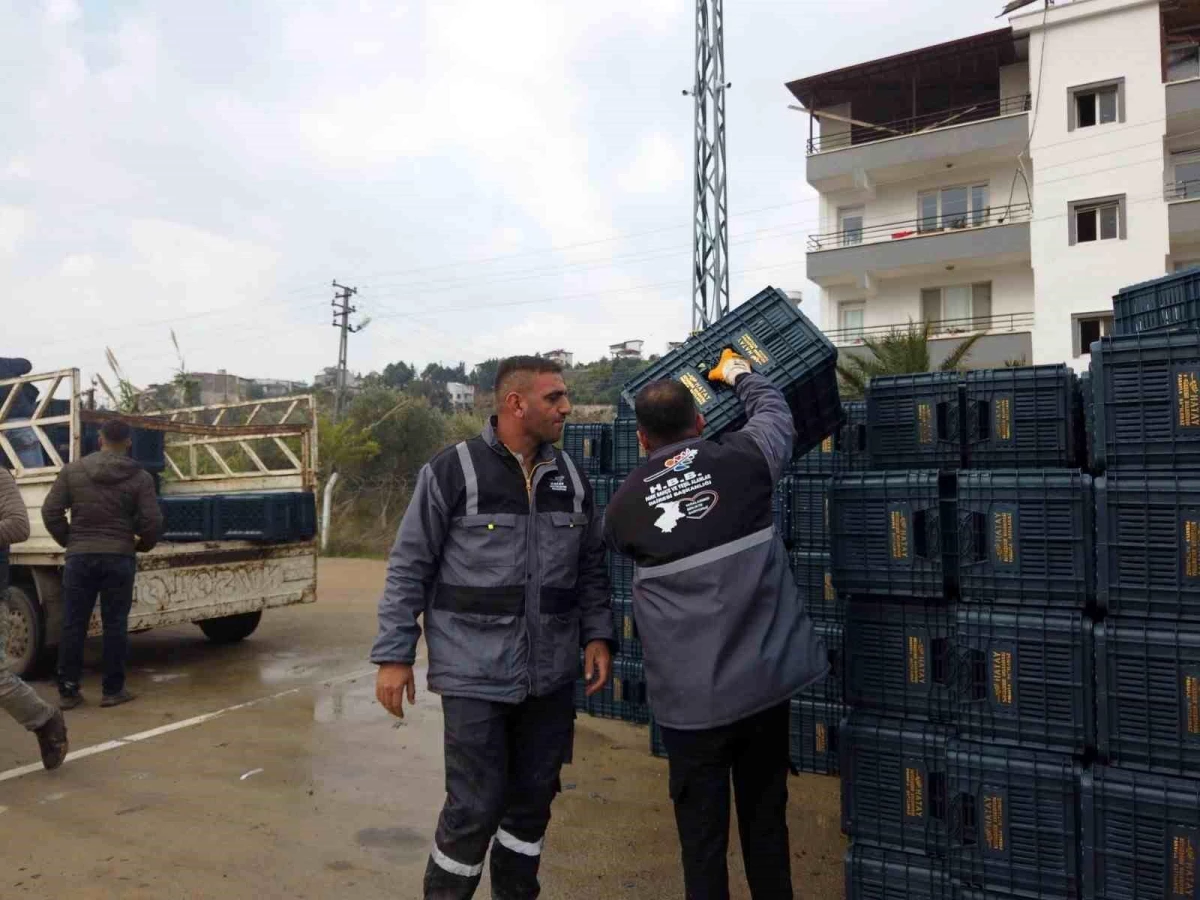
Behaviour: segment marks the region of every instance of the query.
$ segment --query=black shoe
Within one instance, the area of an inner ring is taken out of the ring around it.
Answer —
[[[77,692],[71,693],[60,693],[58,706],[60,710],[68,710],[76,708],[84,703],[84,699],[81,693]]]
[[[47,770],[54,770],[61,766],[68,754],[68,736],[64,718],[61,711],[56,711],[50,720],[34,731],[38,741],[43,767]]]
[[[113,707],[133,701],[137,696],[126,689],[124,689],[114,694],[103,694],[100,707]]]

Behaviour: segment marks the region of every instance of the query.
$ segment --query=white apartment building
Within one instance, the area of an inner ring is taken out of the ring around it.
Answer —
[[[453,409],[473,409],[475,401],[475,385],[453,382],[447,382],[446,386],[447,396]]]
[[[1200,1],[1188,0],[1038,0],[1013,12],[1006,28],[793,81],[787,87],[811,115],[806,179],[820,193],[820,233],[809,236],[807,277],[821,288],[823,327],[841,347],[852,348],[863,338],[914,322],[930,322],[937,359],[966,334],[983,331],[968,363],[982,367],[1019,359],[1085,366],[1090,343],[1111,327],[1111,297],[1121,288],[1200,262]]]

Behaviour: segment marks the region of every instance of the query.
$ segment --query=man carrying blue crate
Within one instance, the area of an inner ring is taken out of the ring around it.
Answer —
[[[773,526],[772,495],[792,452],[795,431],[790,410],[780,390],[729,349],[707,377],[734,389],[750,419],[742,429],[709,441],[701,437],[706,424],[686,386],[671,379],[649,383],[634,398],[639,440],[648,453],[648,462],[628,476],[606,511],[605,540],[613,550],[634,558],[633,611],[643,646],[650,707],[661,728],[669,760],[669,782],[681,844],[688,900],[724,900],[729,897],[727,855],[732,776],[744,862],[753,898],[792,898],[786,807],[789,766],[789,698],[825,675],[828,659],[795,586],[785,547]]]
[[[496,412],[480,436],[445,449],[423,467],[389,559],[387,581],[379,607],[379,635],[370,657],[378,666],[377,699],[390,713],[403,718],[403,701],[415,702],[414,661],[423,621],[429,660],[429,690],[442,695],[445,735],[446,798],[423,883],[425,900],[464,900],[475,895],[489,847],[492,896],[498,900],[531,900],[539,895],[538,869],[561,766],[570,761],[574,728],[574,684],[579,676],[579,650],[584,647],[589,696],[600,690],[609,678],[614,637],[601,525],[590,486],[570,457],[554,448],[571,408],[559,365],[538,357],[514,357],[500,362],[495,383]]]

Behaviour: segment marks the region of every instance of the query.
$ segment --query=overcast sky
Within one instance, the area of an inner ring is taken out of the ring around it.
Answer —
[[[0,146],[0,354],[29,356],[38,371],[70,367],[108,374],[102,353],[110,345],[136,384],[167,380],[176,364],[168,329],[175,328],[191,370],[306,380],[337,357],[329,313],[330,280],[358,286],[361,314],[375,320],[351,341],[351,367],[364,373],[395,360],[456,362],[563,347],[591,360],[616,341],[642,337],[652,353],[685,334],[690,324],[691,101],[680,94],[692,82],[693,0],[361,0],[206,0],[202,3],[107,0],[0,0],[3,65]],[[997,27],[1000,0],[726,0],[731,285],[735,304],[766,284],[817,293],[804,279],[805,235],[815,229],[816,197],[804,180],[805,115],[787,109],[789,79]]]

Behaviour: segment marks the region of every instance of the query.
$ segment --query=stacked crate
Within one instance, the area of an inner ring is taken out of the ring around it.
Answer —
[[[1074,376],[1063,365],[930,373],[874,379],[866,400],[871,471],[836,476],[831,487],[832,577],[845,614],[845,690],[850,712],[841,731],[843,826],[853,843],[846,860],[847,897],[876,897],[886,876],[889,897],[968,897],[1075,898],[1080,896],[1077,815],[1079,761],[1093,746],[1091,662],[1091,481],[1077,469],[1077,402]]]
[[[1196,897],[1200,851],[1200,332],[1197,327],[1200,273],[1189,272],[1125,290],[1115,298],[1116,334],[1092,345],[1090,378],[1095,414],[1093,445],[1096,465],[1105,471],[1097,480],[1096,502],[1098,602],[1104,617],[1096,629],[1098,763],[1082,778],[1083,882],[1089,897],[1134,900],[1139,897]]]
[[[611,604],[618,649],[609,683],[590,699],[585,693],[586,683],[581,679],[575,687],[576,708],[591,715],[643,724],[650,721],[641,649],[633,622],[632,601],[632,561],[617,554],[607,553],[606,559],[609,571]],[[630,439],[636,449],[636,426],[623,407],[617,421],[613,424],[569,423],[563,429],[563,447],[590,482],[597,515],[602,517],[607,506],[619,488],[623,478],[636,464],[637,454],[628,452]]]
[[[799,593],[829,654],[829,673],[825,680],[806,689],[792,699],[790,712],[791,762],[794,772],[837,774],[839,765],[838,732],[846,711],[842,689],[844,613],[832,584],[829,551],[829,486],[835,474],[866,467],[866,410],[864,401],[842,402],[846,420],[812,449],[794,456],[777,491],[779,498],[776,526],[789,549],[790,564]]]

